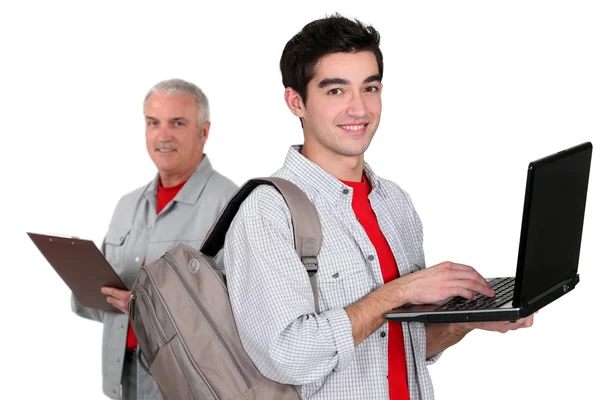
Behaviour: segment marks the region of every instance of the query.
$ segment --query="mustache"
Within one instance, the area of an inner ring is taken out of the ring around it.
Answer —
[[[153,148],[155,151],[160,150],[172,150],[179,151],[179,145],[178,147],[175,143],[169,142],[158,142],[154,143]]]

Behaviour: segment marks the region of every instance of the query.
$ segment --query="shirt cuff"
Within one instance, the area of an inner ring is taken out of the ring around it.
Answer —
[[[337,351],[338,362],[336,367],[334,369],[335,372],[345,369],[352,361],[355,349],[354,340],[352,333],[352,326],[348,316],[344,309],[334,309],[322,312],[321,315],[325,316],[330,324]]]
[[[438,359],[442,356],[443,352],[441,352],[431,357],[425,359],[425,365],[428,366],[433,364],[438,361]]]

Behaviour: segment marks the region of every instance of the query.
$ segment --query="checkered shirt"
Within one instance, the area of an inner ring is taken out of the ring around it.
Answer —
[[[318,282],[320,313],[316,315],[309,277],[295,250],[290,213],[282,197],[274,188],[264,185],[255,189],[241,206],[228,231],[223,252],[224,266],[234,317],[244,349],[264,376],[285,384],[301,385],[303,399],[342,400],[388,399],[388,326],[387,322],[356,347],[353,340],[351,323],[344,308],[357,301],[384,283],[376,251],[352,210],[352,189],[299,153],[301,146],[291,146],[282,169],[273,175],[290,180],[304,191],[317,209],[322,227],[323,241],[318,258]],[[365,162],[365,173],[372,186],[369,199],[381,229],[393,252],[401,276],[425,268],[422,226],[408,194],[394,183],[377,177]],[[403,323],[404,340],[410,395],[411,399],[433,400],[434,394],[427,366],[436,361],[440,354],[426,360],[426,332],[422,323]]]

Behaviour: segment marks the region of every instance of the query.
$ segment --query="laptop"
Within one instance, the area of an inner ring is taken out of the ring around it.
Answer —
[[[578,266],[593,144],[587,142],[531,162],[528,167],[520,240],[515,276],[488,279],[495,292],[494,298],[478,294],[476,300],[454,297],[444,302],[426,305],[409,305],[393,309],[385,315],[390,321],[416,321],[426,323],[448,323],[482,321],[515,321],[531,314],[573,290],[579,282]]]

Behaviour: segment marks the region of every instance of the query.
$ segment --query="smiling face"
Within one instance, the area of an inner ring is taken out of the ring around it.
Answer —
[[[172,177],[182,177],[186,179],[193,172],[203,156],[203,151],[208,135],[210,123],[205,121],[198,127],[198,109],[195,99],[192,95],[172,94],[157,92],[149,97],[144,106],[144,113],[146,121],[146,146],[150,157],[158,169],[163,185],[167,185],[164,181],[170,181]]]
[[[369,146],[379,124],[381,112],[381,92],[382,86],[377,61],[374,54],[368,50],[355,53],[333,53],[322,57],[316,65],[314,77],[308,82],[306,102],[302,102],[300,96],[290,88],[286,90],[286,100],[293,113],[302,119],[305,138],[304,146],[310,149],[311,153],[330,154],[349,157],[362,156]]]

